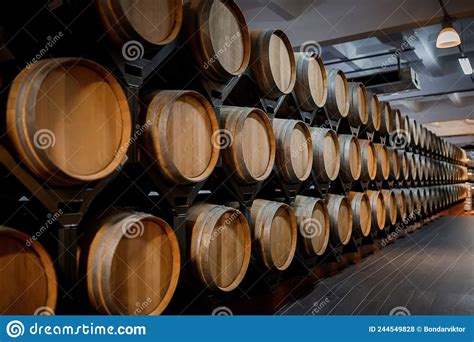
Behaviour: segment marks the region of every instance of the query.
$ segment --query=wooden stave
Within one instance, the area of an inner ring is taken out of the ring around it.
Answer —
[[[338,120],[341,118],[348,116],[350,102],[349,93],[349,87],[347,79],[342,71],[336,69],[332,69],[327,73],[328,83],[328,95],[327,100],[325,106],[326,111],[329,117],[334,120]],[[338,107],[336,93],[337,93],[336,84],[335,80],[338,75],[343,81],[344,85],[345,101],[345,107],[342,112]]]
[[[368,98],[367,91],[363,83],[357,82],[348,82],[349,88],[349,109],[348,113],[347,118],[351,126],[356,127],[367,124],[369,117],[369,103]],[[359,91],[361,91],[363,95],[363,104],[359,103]],[[359,110],[359,105],[364,107],[362,114]]]
[[[326,250],[329,242],[330,232],[329,213],[325,201],[319,198],[308,197],[299,195],[295,199],[293,206],[293,210],[297,220],[298,228],[298,239],[301,243],[302,249],[307,256],[312,257],[322,255]],[[312,224],[311,220],[316,206],[321,206],[324,214],[324,227],[325,237],[321,249],[315,251],[312,241],[313,237],[307,236],[307,232],[310,232],[313,227],[309,227],[310,229],[304,227],[305,224]],[[310,219],[310,223],[306,221]],[[304,235],[303,232],[306,232]]]
[[[37,255],[39,262],[44,269],[44,274],[47,287],[47,297],[43,306],[38,307],[37,310],[43,308],[54,311],[56,308],[58,296],[58,281],[53,261],[44,246],[33,237],[31,237],[25,233],[9,227],[4,226],[0,226],[0,237],[6,234],[9,238],[13,238],[18,240]],[[9,312],[10,308],[6,308],[3,312],[5,308],[1,308],[1,315],[18,315],[18,312]],[[30,312],[29,315],[37,314],[34,312]],[[7,279],[2,281],[8,281]]]
[[[93,306],[98,312],[110,315],[121,315],[125,314],[117,303],[112,295],[113,292],[110,286],[109,280],[111,276],[114,253],[122,238],[126,233],[123,228],[126,221],[131,219],[139,221],[146,220],[151,220],[158,225],[165,231],[170,243],[173,256],[172,267],[173,271],[171,277],[169,286],[163,299],[150,313],[150,315],[160,315],[166,308],[170,302],[177,287],[180,271],[180,254],[178,241],[171,227],[162,219],[145,213],[126,211],[117,211],[107,216],[99,223],[99,227],[87,251],[87,275],[86,277],[89,300]]]
[[[192,0],[184,5],[185,25],[186,31],[193,56],[198,67],[203,74],[216,81],[226,81],[232,77],[237,76],[245,72],[250,62],[251,47],[249,30],[245,18],[238,5],[233,1],[220,0],[231,10],[237,20],[244,43],[244,48],[243,59],[240,68],[235,72],[231,72],[225,69],[221,62],[213,57],[218,55],[212,43],[211,38],[212,34],[207,23],[210,17],[210,12],[214,1],[209,1]],[[212,58],[213,62],[209,63]]]
[[[306,180],[310,176],[313,164],[313,146],[310,132],[308,127],[304,122],[297,120],[275,119],[273,121],[273,129],[276,145],[276,155],[275,164],[279,172],[286,181],[290,183],[297,183]],[[296,173],[289,160],[291,161],[291,156],[295,152],[291,150],[291,138],[291,133],[298,127],[300,127],[305,135],[308,151],[308,164],[304,174],[300,178]]]
[[[284,32],[280,30],[250,30],[251,47],[251,51],[249,68],[254,78],[261,93],[266,97],[274,99],[286,94],[290,94],[296,84],[296,62],[290,41]],[[284,90],[279,89],[272,74],[270,64],[268,53],[271,36],[275,34],[284,42],[287,49],[290,61],[291,69],[290,85]]]
[[[196,203],[188,209],[186,220],[186,226],[191,232],[191,238],[190,257],[194,274],[203,286],[214,291],[229,292],[238,287],[242,281],[247,271],[250,262],[251,254],[251,234],[249,224],[243,214],[238,210],[225,206],[206,203]],[[210,244],[205,242],[212,237],[218,222],[222,217],[231,212],[230,218],[235,214],[240,223],[244,238],[243,251],[243,260],[239,271],[231,283],[226,286],[219,285],[213,277],[209,267]]]
[[[256,199],[253,203],[250,211],[251,217],[251,222],[253,234],[253,239],[255,242],[254,249],[258,255],[259,259],[268,270],[273,269],[280,271],[286,270],[290,266],[296,252],[297,242],[297,230],[298,230],[296,217],[291,207],[284,203],[259,199]],[[271,251],[270,238],[273,218],[280,209],[285,210],[289,216],[292,229],[292,238],[289,249],[290,251],[285,261],[282,265],[275,265]]]
[[[117,45],[123,45],[131,41],[137,41],[144,45],[148,49],[157,49],[173,41],[179,34],[183,20],[183,6],[182,1],[174,0],[175,12],[175,25],[167,37],[158,43],[154,43],[147,40],[138,33],[129,22],[123,21],[121,19],[126,18],[126,14],[121,6],[119,1],[99,0],[96,3],[99,17],[110,39]]]
[[[343,181],[350,182],[358,180],[360,177],[362,168],[361,155],[361,150],[358,139],[354,135],[338,134],[338,137],[340,149],[340,154],[341,160],[340,165],[341,165],[339,174]],[[355,144],[358,154],[356,158],[357,165],[354,167],[357,169],[353,170],[350,160],[351,162],[350,148],[352,143]]]
[[[166,138],[168,136],[162,131],[166,128],[166,124],[171,113],[171,108],[174,102],[181,97],[188,96],[192,97],[198,101],[205,109],[210,123],[213,135],[218,131],[219,127],[216,115],[213,108],[204,96],[197,92],[188,90],[161,90],[150,94],[150,100],[145,111],[146,121],[152,123],[145,127],[143,134],[143,146],[156,161],[156,169],[170,182],[181,184],[197,183],[205,180],[210,176],[218,162],[220,152],[219,147],[212,143],[211,156],[207,167],[199,176],[193,177],[189,177],[185,175],[175,166],[172,155],[168,150]],[[212,140],[212,136],[208,138]]]
[[[330,220],[330,225],[331,233],[330,231],[331,241],[337,245],[341,244],[343,245],[347,245],[351,239],[352,233],[353,215],[350,201],[347,197],[338,195],[328,194],[327,200],[328,202],[328,209]],[[341,241],[341,239],[338,222],[339,220],[339,216],[340,208],[343,204],[348,210],[349,215],[347,223],[349,228],[346,237],[345,235]]]
[[[313,170],[315,174],[318,181],[325,182],[335,181],[340,171],[340,149],[338,137],[336,132],[331,129],[322,128],[316,127],[308,127],[311,134],[312,143],[313,147]],[[334,143],[336,154],[335,158],[337,163],[337,167],[336,167],[333,175],[329,175],[327,171],[325,166],[324,155],[324,139],[329,135]]]
[[[221,152],[222,160],[237,177],[241,181],[246,184],[254,183],[263,181],[269,177],[274,166],[276,154],[276,144],[272,124],[265,112],[257,108],[238,107],[228,106],[224,106],[220,108],[221,125],[224,130],[229,131],[232,137],[232,144],[223,148]],[[270,158],[268,161],[267,167],[264,173],[257,177],[253,176],[245,163],[241,131],[242,132],[245,120],[251,115],[256,115],[263,121],[267,129],[267,133],[270,140]]]
[[[320,108],[323,108],[326,102],[328,94],[328,83],[326,70],[323,62],[320,56],[315,55],[311,56],[303,52],[295,53],[296,68],[295,66],[296,74],[296,80],[294,90],[299,106],[304,110],[309,112]],[[320,103],[312,96],[311,89],[311,85],[309,82],[308,70],[311,59],[316,61],[320,68],[323,80],[323,97]]]
[[[126,97],[118,81],[102,66],[88,59],[66,58],[44,59],[36,63],[32,67],[23,69],[15,78],[9,91],[6,114],[7,134],[14,148],[28,167],[39,177],[51,184],[63,186],[75,185],[104,178],[109,175],[126,160],[126,152],[131,134],[131,116]],[[79,175],[70,173],[60,168],[50,161],[45,149],[35,148],[33,141],[34,139],[30,125],[35,124],[24,119],[32,116],[29,110],[18,118],[16,106],[20,106],[22,113],[26,110],[22,107],[33,108],[35,100],[39,91],[39,86],[33,87],[33,82],[39,85],[51,72],[60,67],[64,68],[69,65],[79,65],[87,67],[101,75],[111,88],[117,98],[117,103],[121,110],[121,118],[123,126],[119,147],[112,160],[108,165],[100,171],[89,175]]]

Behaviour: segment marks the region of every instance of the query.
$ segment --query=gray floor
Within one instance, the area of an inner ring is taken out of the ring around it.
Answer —
[[[381,251],[366,258],[358,264],[350,266],[334,276],[321,280],[311,291],[301,298],[286,305],[277,313],[288,315],[316,314],[321,315],[385,315],[391,312],[421,315],[474,315],[474,216],[469,217],[444,217],[386,247]]]

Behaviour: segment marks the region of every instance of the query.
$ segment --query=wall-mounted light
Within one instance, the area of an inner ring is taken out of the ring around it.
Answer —
[[[451,24],[446,24],[442,26],[444,27],[443,28],[439,33],[436,42],[436,47],[439,48],[450,48],[455,47],[461,44],[461,39],[458,33],[453,27]]]
[[[461,55],[458,59],[460,65],[465,75],[470,75],[474,72],[473,71],[469,58],[468,58],[463,55]]]

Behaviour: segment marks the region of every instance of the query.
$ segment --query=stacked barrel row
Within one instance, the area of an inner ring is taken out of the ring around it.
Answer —
[[[205,96],[193,90],[146,89],[141,100],[140,124],[132,128],[132,116],[123,87],[106,68],[91,60],[72,58],[44,59],[21,71],[10,87],[5,113],[11,148],[37,177],[50,185],[65,187],[84,184],[107,177],[126,162],[127,151],[131,143],[140,144],[141,157],[152,162],[154,169],[170,187],[205,182],[215,170],[220,158],[225,172],[243,185],[261,182],[277,174],[287,183],[294,184],[307,181],[332,182],[339,176],[344,182],[396,179],[455,181],[464,177],[458,166],[459,150],[408,119],[409,146],[417,146],[414,154],[324,128],[310,127],[300,120],[270,119],[265,112],[251,104],[247,107],[222,106],[218,114]],[[324,107],[331,120],[346,118],[351,124],[388,137],[403,126],[401,117],[374,94],[368,94],[363,84],[348,82],[343,72],[335,70],[326,71],[320,57],[294,52],[286,35],[281,30],[249,31],[239,7],[232,1],[190,1],[184,6],[177,1],[135,2],[96,1],[99,15],[112,41],[125,48],[129,40],[139,41],[149,53],[174,40],[182,24],[195,62],[204,77],[221,83],[249,69],[261,96],[274,99],[294,91],[300,110],[309,111]],[[196,203],[187,211],[186,228],[190,237],[189,260],[194,277],[206,288],[226,292],[234,290],[244,278],[252,254],[267,269],[282,271],[290,267],[297,247],[309,256],[323,255],[329,243],[346,245],[352,237],[367,236],[370,232],[403,219],[403,194],[419,200],[408,201],[407,213],[415,206],[428,203],[426,213],[440,210],[461,195],[456,185],[440,185],[434,187],[349,193],[345,196],[332,194],[326,199],[298,196],[291,205],[256,197],[247,218],[239,210],[218,204]],[[180,247],[172,227],[164,219],[145,213],[119,209],[109,213],[99,222],[87,222],[85,238],[80,243],[78,267],[86,283],[87,296],[97,312],[108,314],[159,314],[167,307],[176,289],[181,270]],[[0,304],[1,313],[30,314],[40,307],[56,308],[57,281],[52,260],[40,243],[15,230],[0,228],[1,270],[7,274],[2,281],[19,280],[6,285]],[[29,291],[30,283],[38,279],[42,282]],[[410,138],[419,130],[417,143]]]

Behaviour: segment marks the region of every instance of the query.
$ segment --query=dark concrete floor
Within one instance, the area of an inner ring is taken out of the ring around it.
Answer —
[[[317,314],[322,315],[384,315],[389,314],[392,310],[408,312],[413,315],[474,315],[474,216],[457,217],[447,216],[436,221],[384,248],[379,252],[369,256],[359,263],[346,268],[338,274],[321,280],[306,294],[285,304],[277,313],[283,315]]]

